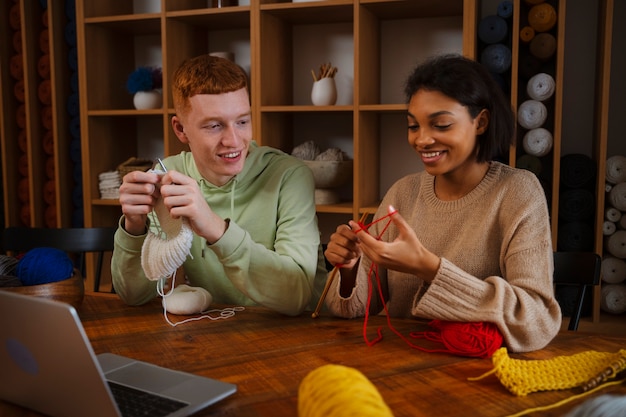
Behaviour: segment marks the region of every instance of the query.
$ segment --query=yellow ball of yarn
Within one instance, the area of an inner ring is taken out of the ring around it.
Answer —
[[[374,385],[358,370],[346,366],[329,364],[320,367],[310,372],[301,382],[298,395],[298,417],[393,417],[393,414]]]

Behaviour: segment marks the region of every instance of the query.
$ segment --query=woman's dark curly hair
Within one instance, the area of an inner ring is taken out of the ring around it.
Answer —
[[[486,162],[499,158],[506,157],[515,140],[515,124],[513,111],[501,88],[486,68],[478,62],[457,54],[449,54],[434,57],[416,67],[408,78],[405,85],[405,94],[407,103],[418,90],[437,91],[459,102],[467,108],[473,119],[484,109],[489,111],[489,122],[486,131],[478,137],[476,156],[477,162]]]

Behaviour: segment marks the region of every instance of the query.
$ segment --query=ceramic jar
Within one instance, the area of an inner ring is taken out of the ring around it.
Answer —
[[[334,78],[330,77],[326,77],[314,82],[311,93],[311,100],[314,105],[318,106],[335,105],[337,98],[337,91],[335,82]]]
[[[162,107],[162,92],[159,90],[152,90],[148,91],[140,91],[134,94],[133,99],[133,103],[136,109],[140,110],[153,109],[158,109]]]

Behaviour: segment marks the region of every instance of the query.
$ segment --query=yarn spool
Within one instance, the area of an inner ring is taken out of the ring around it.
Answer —
[[[584,251],[593,250],[594,232],[592,226],[584,222],[576,221],[578,222],[566,222],[559,226],[558,233],[558,249],[564,251]]]
[[[608,238],[606,241],[606,251],[613,256],[620,259],[626,259],[626,230],[618,230],[610,236]]]
[[[30,188],[30,182],[28,178],[21,178],[18,183],[18,200],[22,203],[23,203],[27,204],[30,200],[30,194],[29,196]]]
[[[554,94],[555,88],[555,82],[554,78],[550,75],[546,73],[538,73],[529,80],[527,84],[527,93],[533,100],[544,101],[550,98]]]
[[[510,68],[512,57],[510,48],[502,44],[493,44],[486,47],[481,54],[481,58],[480,62],[491,72],[498,74],[504,73],[506,71]]]
[[[28,173],[29,168],[28,155],[26,154],[22,154],[18,159],[18,171],[20,175],[24,177],[28,177],[29,175],[29,171]]]
[[[478,36],[480,40],[487,44],[494,44],[500,42],[505,39],[508,31],[508,26],[506,21],[501,17],[497,15],[490,15],[485,17],[479,22],[478,31]]]
[[[514,9],[513,1],[509,0],[503,0],[498,4],[497,9],[497,15],[505,19],[512,17]]]
[[[562,184],[570,188],[585,188],[593,186],[596,174],[596,164],[589,156],[582,154],[569,154],[563,156],[561,159],[560,176]]]
[[[39,74],[42,79],[47,80],[45,79],[50,79],[51,72],[50,63],[50,54],[44,54],[39,58],[37,68]]]
[[[529,26],[524,26],[520,31],[520,41],[524,43],[528,43],[534,38],[535,34],[535,32],[533,28]]]
[[[343,417],[348,416],[371,417],[393,417],[393,414],[374,385],[359,371],[353,368],[340,365],[328,364],[311,371],[301,382],[298,393],[298,417]]]
[[[540,174],[542,170],[542,164],[540,159],[535,156],[524,154],[517,159],[516,164],[517,168],[525,169],[532,172],[536,175]]]
[[[18,146],[21,152],[26,153],[27,151],[28,144],[27,143],[27,137],[26,130],[21,130],[18,134]]]
[[[528,16],[528,20],[531,27],[537,32],[544,32],[548,31],[553,28],[556,23],[557,19],[556,11],[553,6],[548,3],[542,3],[532,7],[529,11]]]
[[[529,45],[529,49],[532,55],[541,60],[546,61],[552,57],[556,50],[556,40],[554,36],[548,33],[539,33],[533,37]]]
[[[626,157],[621,155],[610,156],[606,161],[606,181],[611,184],[616,184],[622,182],[626,182]]]
[[[43,247],[33,249],[27,252],[20,260],[15,270],[16,275],[24,285],[35,285],[61,281],[71,277],[73,272],[73,264],[67,253],[58,249]]]
[[[18,80],[14,85],[14,95],[18,101],[18,102],[23,103],[25,103],[25,87],[24,80]]]
[[[601,289],[601,309],[605,312],[612,314],[621,314],[626,312],[626,285],[618,284],[610,284],[606,285],[603,285]]]
[[[611,206],[623,212],[626,211],[626,182],[622,182],[614,185],[609,193],[609,202]]]
[[[546,129],[542,127],[530,130],[523,136],[523,148],[527,154],[540,157],[547,155],[551,151],[553,144],[553,135]]]
[[[622,215],[621,211],[613,207],[608,207],[605,211],[605,219],[612,222],[616,223],[620,221]]]
[[[40,49],[44,54],[48,54],[50,52],[50,48],[49,33],[48,29],[45,29],[40,32],[39,41],[39,45]]]
[[[51,81],[48,79],[41,81],[38,86],[38,97],[41,104],[48,106],[52,104],[52,88]]]
[[[56,182],[53,180],[47,180],[44,185],[43,196],[44,202],[49,205],[53,205],[56,204]]]
[[[163,305],[168,313],[179,315],[190,315],[200,313],[207,310],[212,302],[212,296],[206,289],[199,287],[192,287],[185,284],[181,284],[174,288],[171,293],[167,294],[163,299]]]
[[[17,126],[21,129],[25,129],[26,127],[26,108],[24,104],[20,104],[16,109],[15,113],[15,117]]]
[[[52,106],[48,105],[47,106],[43,106],[41,110],[41,118],[42,124],[45,129],[51,130],[53,127],[53,113]]]
[[[52,156],[54,153],[54,138],[53,133],[51,130],[47,130],[44,134],[42,142],[43,142],[43,149],[46,154]]]
[[[20,5],[21,4],[17,3],[12,6],[11,7],[9,11],[9,24],[13,30],[17,30],[16,31],[21,29],[21,18]]]
[[[545,105],[539,101],[535,100],[525,100],[520,106],[518,110],[518,121],[520,125],[526,129],[533,129],[541,127],[545,122],[547,118],[547,109]]]
[[[589,219],[593,216],[595,207],[595,198],[593,193],[586,189],[572,189],[561,192],[559,207],[559,216],[562,220],[569,221],[581,221]]]
[[[612,256],[605,256],[602,262],[601,268],[602,272],[602,280],[609,284],[620,284],[626,280],[626,261]]]
[[[24,76],[23,65],[23,58],[22,54],[17,54],[10,57],[10,62],[9,71],[12,77],[16,80],[22,80]]]
[[[609,236],[613,234],[617,229],[617,227],[615,223],[610,221],[605,221],[604,220],[602,229],[604,237],[605,236]]]

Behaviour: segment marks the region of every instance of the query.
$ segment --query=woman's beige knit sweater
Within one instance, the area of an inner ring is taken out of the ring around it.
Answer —
[[[388,293],[387,307],[390,315],[467,322],[491,322],[497,325],[510,351],[519,352],[537,350],[549,343],[560,329],[561,312],[555,297],[552,283],[553,267],[553,255],[548,211],[544,191],[534,174],[493,161],[486,175],[476,188],[462,198],[455,201],[439,201],[434,192],[434,178],[425,171],[407,176],[394,184],[385,197],[375,217],[386,216],[388,205],[393,205],[414,230],[425,247],[442,258],[440,268],[430,285],[409,274],[378,268],[379,275]],[[367,280],[371,262],[364,256],[360,263],[355,289],[349,298],[339,296],[339,280],[335,280],[325,302],[333,315],[349,318],[364,316],[368,292]],[[391,241],[398,235],[393,223],[381,238],[384,241]],[[377,237],[387,221],[381,221],[371,227],[369,233]],[[372,315],[382,311],[381,303],[373,302]]]

